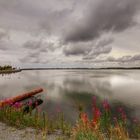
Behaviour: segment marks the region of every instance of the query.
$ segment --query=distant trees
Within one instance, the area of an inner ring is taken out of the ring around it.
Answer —
[[[0,70],[2,71],[3,70],[12,70],[16,69],[9,65],[3,65],[5,66],[0,66]]]

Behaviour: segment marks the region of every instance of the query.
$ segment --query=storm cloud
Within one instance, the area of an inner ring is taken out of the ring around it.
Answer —
[[[97,0],[92,3],[89,4],[92,4],[88,7],[87,12],[87,13],[83,15],[83,16],[73,27],[69,32],[67,32],[65,39],[66,43],[67,42],[88,41],[91,40],[98,38],[102,33],[110,31],[119,32],[121,32],[129,27],[134,25],[135,23],[134,17],[138,10],[140,2],[139,0]]]
[[[65,47],[64,47],[63,51],[66,56],[75,55],[81,55],[85,61],[87,59],[91,60],[89,59],[94,59],[98,56],[102,54],[107,54],[111,52],[112,48],[112,46],[110,44],[115,40],[112,38],[108,38],[109,37],[105,38],[101,38],[98,40],[93,42],[93,41],[88,42],[84,42],[70,43]]]
[[[89,67],[96,66],[96,63],[101,64],[100,66],[105,66],[108,61],[110,65],[118,63],[119,64],[136,62],[140,61],[138,52],[140,52],[140,48],[139,46],[140,42],[139,38],[140,34],[140,0],[70,0],[47,0],[43,1],[33,0],[12,0],[0,0],[0,60],[0,64],[16,64],[24,67],[26,64],[31,67],[34,65],[38,66],[42,65],[52,67]]]

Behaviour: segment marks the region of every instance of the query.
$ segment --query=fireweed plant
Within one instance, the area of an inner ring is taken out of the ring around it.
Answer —
[[[92,117],[89,117],[86,112],[84,112],[83,108],[80,104],[79,107],[79,117],[77,120],[75,125],[73,126],[69,123],[65,121],[65,119],[64,115],[62,111],[59,106],[56,108],[56,112],[50,118],[47,112],[43,112],[40,107],[36,104],[36,108],[33,112],[31,105],[32,105],[32,100],[28,101],[29,110],[28,114],[23,112],[25,106],[21,103],[17,102],[14,104],[10,102],[7,99],[7,105],[3,107],[0,108],[0,121],[12,126],[19,128],[31,127],[36,129],[37,131],[41,131],[43,135],[43,139],[47,134],[55,133],[54,132],[60,129],[63,136],[67,136],[66,139],[75,140],[127,140],[131,138],[140,139],[140,123],[138,119],[136,118],[128,119],[127,115],[123,107],[119,107],[115,109],[117,115],[114,115],[114,114],[110,105],[108,101],[104,100],[101,104],[97,104],[97,100],[95,96],[94,96],[92,100]]]
[[[72,130],[72,138],[76,140],[127,140],[131,138],[140,139],[140,124],[138,120],[139,119],[133,118],[132,120],[128,120],[125,110],[121,107],[118,107],[116,110],[117,114],[115,117],[114,114],[112,112],[111,106],[107,100],[104,100],[100,106],[99,108],[98,106],[96,97],[94,96],[92,100],[92,117],[90,120],[86,112],[82,111],[84,110],[80,108],[79,113],[80,111],[79,119],[76,124],[74,128]]]

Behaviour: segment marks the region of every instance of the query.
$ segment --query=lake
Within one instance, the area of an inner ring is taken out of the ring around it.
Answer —
[[[50,116],[59,111],[63,111],[66,118],[73,123],[78,116],[78,106],[81,105],[83,106],[85,111],[91,114],[92,101],[92,97],[95,96],[97,97],[99,101],[106,99],[109,101],[113,108],[120,106],[123,106],[126,110],[130,117],[133,116],[140,117],[140,70],[26,70],[21,72],[7,75],[0,75],[0,100],[17,95],[36,88],[41,87],[44,89],[44,92],[40,94],[40,95],[44,102],[41,106],[41,109],[48,112]]]

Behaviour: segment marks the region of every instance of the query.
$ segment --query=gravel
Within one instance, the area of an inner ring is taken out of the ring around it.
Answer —
[[[19,129],[9,126],[8,126],[5,124],[0,122],[0,140],[58,140],[60,137],[64,139],[62,140],[67,140],[68,138],[62,135],[63,134],[57,131],[53,134],[51,135],[43,136],[43,134],[41,133],[37,133],[36,130],[35,130],[31,128]]]

